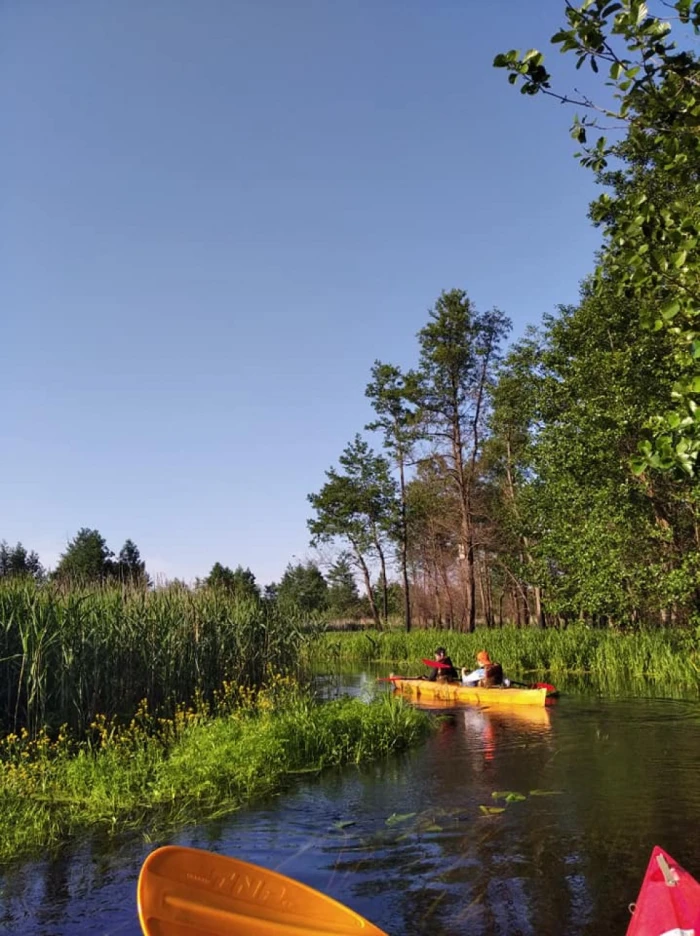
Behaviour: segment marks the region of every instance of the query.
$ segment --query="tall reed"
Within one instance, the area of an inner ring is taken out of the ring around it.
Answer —
[[[529,672],[560,674],[571,673],[588,673],[601,677],[642,677],[676,683],[697,684],[700,677],[700,629],[666,628],[625,633],[574,625],[564,630],[549,630],[509,628],[480,630],[472,635],[435,629],[408,633],[395,631],[334,634],[325,633],[303,650],[312,660],[331,664],[335,661],[405,663],[407,672],[425,672],[420,659],[432,658],[436,647],[444,644],[455,665],[471,666],[479,649],[486,648],[492,657],[499,660],[510,675]]]
[[[281,614],[273,605],[253,600],[239,600],[221,591],[206,589],[193,591],[183,588],[141,591],[117,587],[93,590],[68,590],[26,582],[0,583],[0,717],[6,729],[27,728],[32,735],[44,724],[56,727],[64,722],[76,731],[84,731],[97,714],[130,716],[145,697],[152,709],[169,714],[177,702],[188,701],[197,693],[207,699],[225,681],[247,686],[260,686],[266,671],[288,671],[296,666],[303,639],[302,620],[291,613]]]

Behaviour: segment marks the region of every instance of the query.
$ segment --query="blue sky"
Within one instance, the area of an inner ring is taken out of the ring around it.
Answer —
[[[585,216],[595,190],[587,172],[578,166],[567,131],[573,112],[550,101],[523,99],[491,65],[494,54],[509,48],[544,48],[561,21],[562,0],[429,0],[151,0],[64,0],[60,3],[7,0],[0,13],[0,248],[1,370],[4,389],[0,539],[21,540],[51,566],[79,526],[98,527],[114,550],[131,536],[154,573],[189,578],[205,574],[215,561],[250,567],[262,584],[279,578],[289,558],[309,556],[306,494],[319,488],[342,449],[371,416],[363,392],[375,357],[409,367],[415,362],[417,333],[442,288],[464,287],[480,308],[499,306],[513,318],[515,338],[559,303],[576,301],[579,280],[591,270],[599,237]],[[552,50],[552,63],[566,79],[568,63]]]

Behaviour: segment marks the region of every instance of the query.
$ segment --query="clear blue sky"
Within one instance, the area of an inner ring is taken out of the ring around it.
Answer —
[[[0,370],[4,392],[1,429],[0,537],[36,549],[50,566],[79,526],[97,527],[116,550],[128,536],[136,541],[152,572],[188,578],[205,574],[214,562],[250,566],[262,584],[279,578],[289,558],[309,555],[306,494],[318,489],[344,446],[370,417],[363,392],[375,357],[410,367],[415,361],[416,333],[442,288],[463,287],[482,309],[496,305],[512,316],[515,338],[559,303],[576,301],[580,279],[590,271],[599,237],[585,217],[593,182],[575,160],[567,130],[573,113],[551,101],[523,99],[491,65],[494,54],[511,47],[544,47],[562,19],[563,0],[202,0],[34,0],[5,0],[0,11]]]

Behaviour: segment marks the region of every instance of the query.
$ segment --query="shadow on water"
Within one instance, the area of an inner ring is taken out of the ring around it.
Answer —
[[[275,868],[345,902],[389,933],[486,936],[557,934],[608,936],[623,934],[629,921],[628,904],[635,899],[652,845],[658,843],[700,877],[700,843],[694,831],[700,820],[700,786],[696,781],[700,731],[700,709],[695,692],[691,699],[631,698],[620,691],[615,698],[570,681],[566,694],[551,709],[505,710],[470,707],[432,709],[438,721],[436,733],[419,749],[364,767],[333,772],[222,820],[186,830],[171,841],[208,848]],[[6,872],[2,888],[2,932],[62,936],[68,934],[138,934],[134,890],[140,863],[152,846],[137,842],[107,843],[96,840],[54,858]],[[370,671],[324,682],[324,698],[345,690],[363,698],[376,690],[375,674]]]

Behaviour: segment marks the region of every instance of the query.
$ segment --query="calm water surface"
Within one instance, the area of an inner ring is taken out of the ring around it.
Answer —
[[[605,698],[582,694],[573,684],[553,709],[509,712],[466,707],[447,711],[437,734],[417,750],[362,769],[351,768],[296,786],[293,791],[221,821],[190,829],[167,840],[233,855],[279,870],[341,900],[391,934],[532,936],[624,934],[629,918],[627,905],[634,900],[653,844],[659,844],[700,877],[700,703],[697,699]],[[135,841],[101,843],[93,841],[48,860],[3,870],[0,908],[0,932],[52,936],[140,934],[135,907],[135,884],[141,862],[154,845]],[[365,674],[342,680],[351,691],[362,692],[374,679]],[[521,792],[527,798],[507,804],[492,793]],[[485,816],[480,808],[505,806],[504,812]]]

